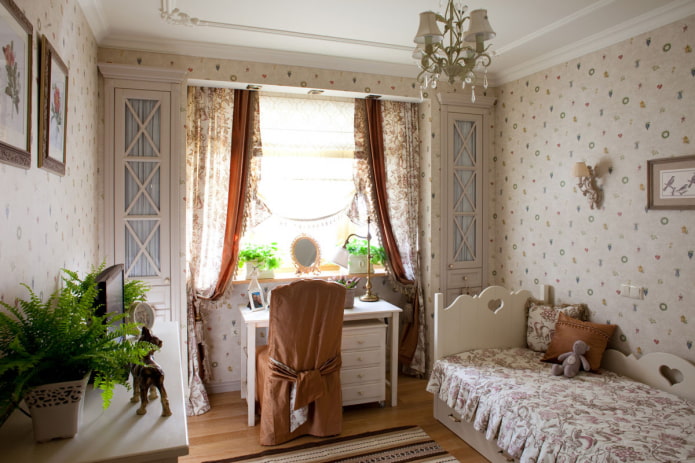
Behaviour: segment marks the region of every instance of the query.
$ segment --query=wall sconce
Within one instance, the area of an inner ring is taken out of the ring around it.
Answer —
[[[601,198],[601,193],[596,184],[596,178],[594,170],[591,166],[587,166],[585,162],[575,162],[572,172],[573,177],[578,178],[578,186],[583,195],[588,197],[591,209],[598,209]]]

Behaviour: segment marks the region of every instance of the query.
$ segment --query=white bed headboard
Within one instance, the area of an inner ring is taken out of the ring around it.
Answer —
[[[512,292],[500,286],[489,286],[476,296],[461,295],[448,307],[444,308],[444,294],[435,293],[434,314],[434,356],[436,360],[444,356],[479,348],[526,347],[526,304],[531,295],[529,291],[523,290]]]

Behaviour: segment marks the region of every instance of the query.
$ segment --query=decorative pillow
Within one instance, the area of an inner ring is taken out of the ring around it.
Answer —
[[[587,305],[581,304],[552,306],[533,301],[528,306],[527,323],[527,344],[528,348],[537,352],[545,352],[551,340],[559,314],[564,313],[569,316],[581,320],[586,320],[588,313]]]
[[[559,363],[557,357],[563,353],[572,351],[573,345],[576,340],[583,340],[589,347],[589,351],[585,354],[591,366],[591,371],[597,371],[600,367],[603,353],[611,336],[616,328],[616,325],[592,323],[571,318],[563,313],[560,313],[551,342],[542,361],[553,363]]]

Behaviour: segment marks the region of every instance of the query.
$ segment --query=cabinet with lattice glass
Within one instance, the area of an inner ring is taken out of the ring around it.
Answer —
[[[489,97],[479,97],[472,103],[457,95],[439,94],[441,108],[441,166],[442,238],[441,243],[442,278],[441,285],[448,305],[460,294],[477,294],[485,284],[486,266],[485,250],[486,206],[485,174],[487,165],[486,156],[489,151],[489,129],[493,99]]]
[[[178,197],[178,170],[181,147],[178,113],[183,72],[102,63],[99,68],[104,78],[104,200],[104,246],[108,262],[124,264],[126,278],[142,280],[151,287],[147,295],[148,302],[155,308],[156,318],[164,320],[181,320],[177,310],[180,306],[180,227]]]

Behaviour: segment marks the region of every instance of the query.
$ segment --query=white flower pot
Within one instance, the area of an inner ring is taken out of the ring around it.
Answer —
[[[83,379],[72,381],[48,384],[32,388],[23,399],[29,408],[32,419],[34,437],[37,442],[43,442],[59,438],[71,438],[76,434],[79,428],[83,412],[84,397],[88,381],[90,375],[88,373]]]
[[[348,274],[367,274],[367,255],[349,255],[348,262]]]
[[[258,269],[259,265],[257,261],[246,261],[244,266],[246,273],[245,279],[249,280],[253,278],[253,271],[258,268],[256,276],[257,279],[274,279],[274,269]]]

